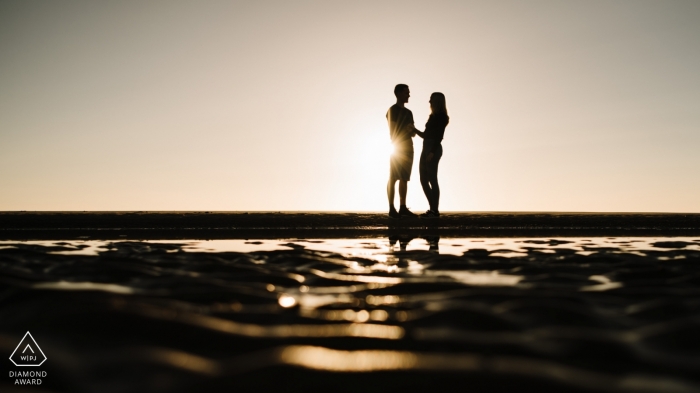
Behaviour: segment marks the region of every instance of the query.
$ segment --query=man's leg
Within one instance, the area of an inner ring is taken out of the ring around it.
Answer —
[[[401,205],[398,213],[401,218],[407,217],[411,218],[413,217],[417,217],[417,215],[409,211],[406,205],[407,183],[409,182],[406,180],[399,180],[399,187],[400,201]]]
[[[406,203],[407,187],[407,180],[399,180],[399,188],[400,202],[400,206],[405,207]]]
[[[390,177],[390,178],[387,185],[387,193],[390,210],[391,211],[395,210],[394,202],[395,194],[395,184],[397,179],[393,178],[395,177]]]

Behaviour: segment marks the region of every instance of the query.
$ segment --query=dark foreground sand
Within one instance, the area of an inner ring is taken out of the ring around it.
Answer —
[[[83,242],[5,243],[0,248],[0,354],[9,357],[26,331],[30,331],[49,359],[38,369],[48,372],[41,387],[46,392],[270,392],[405,392],[412,391],[491,392],[700,392],[700,238],[680,241],[676,238],[655,240],[630,252],[631,240],[599,239],[537,239],[521,241],[522,256],[503,257],[495,250],[472,248],[460,255],[437,254],[428,249],[390,252],[383,260],[313,250],[323,240],[290,242],[282,250],[251,252],[204,252],[188,249],[176,241],[161,243],[130,241],[107,243],[96,255],[74,255],[84,246]],[[31,392],[27,387],[17,388],[8,373],[19,369],[6,360],[0,374],[0,392]],[[431,248],[450,239],[427,238]],[[385,239],[406,245],[410,237]]]
[[[0,356],[8,358],[28,330],[49,359],[39,368],[15,366],[7,359],[0,370],[0,392],[359,392],[599,392],[700,392],[700,216],[659,214],[527,214],[467,213],[447,215],[438,222],[405,221],[393,222],[378,214],[272,213],[5,213],[0,213]],[[252,239],[283,237],[285,246],[273,251],[234,252],[194,250],[180,239],[251,238],[245,245],[262,246],[264,242]],[[455,255],[436,253],[449,248],[450,236],[530,236],[518,242],[519,252],[506,257],[508,250],[470,246]],[[366,238],[374,236],[398,246],[381,257],[323,250],[321,237],[334,238],[350,235],[364,238],[358,242],[371,251],[378,247]],[[16,385],[10,372],[31,370],[47,372],[39,388]],[[79,255],[93,239],[109,239],[93,254]],[[633,248],[632,235],[660,237]],[[409,242],[421,240],[422,248],[403,251]],[[170,239],[157,242],[118,239]],[[24,242],[30,239],[54,239],[46,242]]]
[[[243,238],[322,237],[383,236],[393,234],[459,236],[633,236],[687,236],[700,235],[700,214],[634,213],[455,213],[446,212],[439,220],[406,219],[393,221],[384,214],[372,213],[279,212],[0,212],[0,240],[59,239],[117,239],[125,237],[142,239]]]

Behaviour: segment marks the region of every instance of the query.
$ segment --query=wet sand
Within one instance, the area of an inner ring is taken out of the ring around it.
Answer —
[[[374,392],[449,391],[700,392],[700,237],[616,238],[448,238],[399,236],[367,239],[305,239],[217,241],[67,241],[1,242],[0,247],[0,352],[9,355],[28,329],[48,356],[42,390],[71,392],[306,391]],[[0,382],[2,392],[13,389],[7,368]]]
[[[470,213],[450,214],[433,223],[416,220],[393,222],[378,214],[334,213],[0,213],[0,353],[9,356],[29,330],[49,359],[39,369],[48,373],[39,390],[15,385],[7,372],[19,369],[7,360],[0,373],[0,392],[187,392],[191,391],[278,392],[317,391],[358,392],[459,391],[578,392],[700,392],[700,237],[697,214],[602,214]]]
[[[411,219],[393,220],[380,213],[275,212],[0,212],[0,240],[63,239],[117,239],[126,237],[140,239],[193,239],[312,237],[331,237],[386,236],[394,234],[492,237],[499,236],[647,236],[665,235],[684,236],[700,235],[700,214],[636,213],[525,213],[447,212],[438,220]]]

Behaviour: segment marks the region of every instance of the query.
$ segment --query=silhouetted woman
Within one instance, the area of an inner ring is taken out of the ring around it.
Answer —
[[[418,135],[424,139],[422,152],[420,157],[419,166],[420,179],[422,187],[430,205],[430,210],[420,216],[423,218],[439,218],[439,205],[440,191],[438,181],[438,165],[443,153],[441,142],[444,135],[445,129],[449,122],[449,117],[447,113],[445,97],[443,93],[436,92],[431,95],[430,100],[431,114],[426,124],[424,132],[417,132]]]

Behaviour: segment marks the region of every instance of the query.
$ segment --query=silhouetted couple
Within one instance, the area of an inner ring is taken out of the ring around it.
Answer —
[[[439,205],[440,191],[437,178],[439,161],[443,152],[441,143],[445,129],[449,122],[444,94],[437,92],[432,94],[429,101],[431,110],[431,114],[425,126],[425,131],[421,132],[415,128],[412,112],[404,106],[409,101],[410,93],[408,86],[404,84],[398,84],[394,89],[397,103],[390,107],[386,115],[389,124],[390,136],[395,149],[390,160],[390,175],[387,187],[387,192],[389,203],[389,217],[395,218],[418,217],[406,207],[407,184],[411,176],[414,154],[412,137],[417,135],[423,139],[423,146],[419,162],[419,170],[421,185],[431,208],[419,217],[424,218],[439,218]],[[397,211],[394,205],[395,185],[399,181],[400,209]]]

